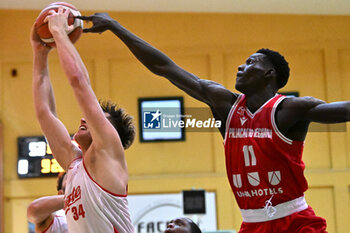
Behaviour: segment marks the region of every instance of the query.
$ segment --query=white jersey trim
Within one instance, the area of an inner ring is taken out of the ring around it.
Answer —
[[[234,112],[235,112],[236,107],[237,107],[239,102],[240,102],[244,95],[242,94],[240,94],[237,98],[233,105],[232,106],[230,111],[226,120],[226,125],[225,132],[224,145],[225,145],[227,137],[228,131],[229,131],[229,127],[231,120],[232,117]]]
[[[278,99],[274,105],[272,110],[271,113],[271,120],[273,128],[279,138],[288,144],[292,145],[293,141],[282,134],[279,130],[276,124],[275,117],[275,113],[279,103],[286,98],[286,96],[282,96],[282,97]]]
[[[261,111],[262,111],[265,106],[266,105],[274,98],[275,98],[277,94],[276,94],[268,100],[261,106],[260,106],[258,110],[256,110],[253,114],[246,105],[246,107],[245,107],[248,115],[248,117],[249,115],[252,120],[255,116],[257,114]]]
[[[243,219],[244,222],[264,222],[273,220],[285,217],[290,215],[294,213],[302,211],[308,208],[308,206],[304,197],[305,196],[303,196],[293,200],[279,204],[275,206],[271,206],[266,208],[256,209],[240,209]],[[274,209],[273,210],[273,214],[271,216],[271,210],[270,208]]]
[[[112,192],[104,188],[100,185],[92,178],[87,169],[84,162],[84,158],[82,162],[83,163],[83,167],[90,180],[94,183],[101,189],[105,192],[106,192],[114,196],[119,197],[127,197],[127,194],[118,194]],[[127,189],[126,192],[127,193]]]

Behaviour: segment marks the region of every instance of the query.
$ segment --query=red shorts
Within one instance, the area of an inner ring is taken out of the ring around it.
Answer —
[[[243,222],[240,229],[239,233],[327,233],[326,229],[327,223],[326,225],[326,220],[320,217],[316,216],[312,208],[310,206],[304,210],[282,218],[270,221],[264,222],[253,223]]]

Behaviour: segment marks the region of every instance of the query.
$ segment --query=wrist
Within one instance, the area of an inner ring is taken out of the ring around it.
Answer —
[[[50,31],[52,35],[54,38],[59,36],[66,35],[68,34],[66,32],[63,28],[59,27],[52,27],[51,29],[50,27]]]
[[[42,58],[47,58],[50,51],[49,49],[35,49],[33,50],[34,58],[39,58],[44,59]]]
[[[107,29],[111,30],[111,31],[115,30],[117,31],[121,29],[121,24],[115,20],[112,20],[108,25]]]
[[[67,31],[61,30],[56,31],[52,32],[52,35],[54,40],[57,46],[57,43],[61,43],[63,41],[69,40],[69,38],[66,32]]]

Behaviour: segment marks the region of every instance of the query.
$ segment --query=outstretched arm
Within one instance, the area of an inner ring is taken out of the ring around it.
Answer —
[[[298,97],[294,98],[286,98],[280,105],[277,112],[276,117],[277,125],[283,134],[289,138],[295,140],[304,140],[308,129],[308,127],[311,122],[324,123],[340,123],[350,121],[350,102],[339,102],[327,103],[321,100],[317,99],[313,97]]]
[[[350,121],[350,102],[346,101],[348,102],[338,102],[326,103],[320,104],[310,109],[306,115],[305,114],[305,119],[315,122],[324,123],[339,123],[346,122]]]
[[[64,208],[64,195],[57,195],[53,196],[49,196],[40,198],[35,200],[28,206],[27,211],[27,217],[28,221],[34,223],[37,229],[41,231],[45,230],[49,225],[53,219],[54,217],[54,212]]]
[[[350,121],[350,102],[337,102],[327,103],[321,100],[317,99],[313,97],[297,97],[295,98],[288,98],[282,103],[283,107],[286,111],[284,112],[286,113],[284,117],[290,121],[292,120],[287,118],[295,118],[294,119],[295,122],[302,121],[314,122],[323,123],[340,123]],[[287,114],[292,115],[289,117],[287,115]]]
[[[42,44],[38,35],[37,35],[33,26],[31,34],[31,41],[33,52],[33,69],[32,90],[36,115],[42,130],[48,141],[56,159],[63,169],[67,170],[68,165],[78,151],[78,150],[71,142],[70,135],[60,120],[56,116],[55,101],[53,91],[48,72],[48,55],[50,48]]]
[[[166,78],[176,86],[184,91],[191,96],[205,103],[220,112],[219,108],[225,109],[230,107],[235,100],[237,95],[228,90],[221,85],[215,82],[201,79],[183,69],[176,64],[166,55],[126,29],[116,21],[109,17],[109,15],[105,13],[97,13],[91,16],[79,16],[81,19],[93,22],[93,27],[88,29],[84,29],[84,32],[98,32],[100,33],[106,30],[110,30],[124,42],[125,44],[141,63],[147,67],[153,73]],[[225,113],[219,115],[225,115]]]

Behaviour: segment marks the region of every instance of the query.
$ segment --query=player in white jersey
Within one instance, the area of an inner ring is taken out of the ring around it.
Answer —
[[[58,12],[51,10],[45,21],[47,22],[56,44],[57,51],[61,65],[67,77],[83,115],[78,130],[73,137],[80,147],[74,145],[66,128],[56,116],[55,107],[55,102],[51,83],[49,78],[47,61],[50,48],[44,45],[33,28],[31,40],[34,55],[33,70],[33,88],[34,104],[38,120],[56,159],[67,172],[67,185],[65,195],[65,209],[69,232],[100,233],[130,233],[134,231],[131,222],[126,197],[127,193],[128,173],[124,152],[132,143],[135,133],[131,117],[125,114],[122,109],[117,109],[115,105],[110,102],[100,105],[91,87],[88,72],[79,54],[69,39],[66,32],[72,29],[67,24],[69,11],[59,7]]]
[[[35,224],[35,233],[67,233],[68,231],[66,219],[65,214],[63,209],[64,205],[64,194],[66,183],[66,173],[62,173],[58,175],[57,184],[57,190],[59,195],[43,197],[35,200],[28,206],[27,211],[27,217],[29,221]]]

